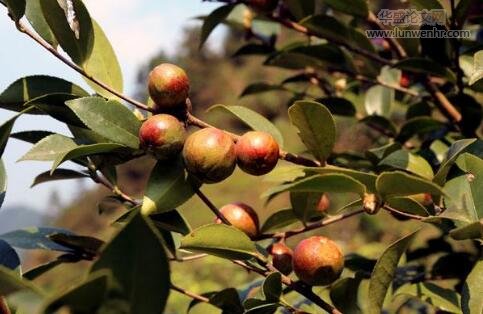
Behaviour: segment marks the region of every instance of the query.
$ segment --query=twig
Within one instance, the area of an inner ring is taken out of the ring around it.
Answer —
[[[225,224],[227,225],[231,225],[231,224],[224,216],[219,210],[198,187],[197,189],[196,187],[195,192],[197,195],[217,217],[218,218]]]
[[[382,208],[392,213],[402,216],[412,219],[419,220],[423,220],[425,217],[404,212],[398,210],[389,206],[390,205],[385,204]]]
[[[187,296],[191,298],[199,301],[204,303],[208,303],[210,302],[209,298],[203,296],[187,290],[183,288],[177,286],[173,284],[171,284],[171,289]]]
[[[35,33],[28,29],[20,20],[17,24],[18,30],[31,38],[56,57],[65,64],[88,79],[107,91],[131,104],[140,109],[147,111],[152,111],[148,106],[125,95],[117,91],[105,83],[101,81],[84,71],[84,69],[79,66],[63,56],[53,47],[43,39]]]
[[[89,174],[92,180],[96,183],[100,184],[104,186],[115,194],[122,198],[123,200],[132,204],[133,205],[139,205],[139,203],[116,186],[115,186],[104,177],[103,176],[99,176],[96,169],[94,168],[89,167],[88,170],[89,170]]]
[[[425,82],[425,86],[432,96],[433,98],[437,100],[436,104],[441,112],[451,121],[458,123],[463,119],[461,114],[448,99],[438,88],[435,83],[431,82],[429,77]]]
[[[201,254],[200,254],[188,256],[180,258],[172,258],[171,261],[182,262],[190,261],[200,259],[208,256],[208,254],[203,254],[205,253]]]
[[[291,230],[284,232],[279,233],[263,234],[259,235],[255,240],[260,240],[272,238],[287,238],[303,233],[320,228],[324,227],[331,224],[338,222],[359,214],[364,213],[364,209],[360,209],[352,212],[333,216],[319,222],[311,224],[295,230]]]
[[[400,59],[406,58],[407,54],[405,50],[395,38],[390,37],[386,39],[389,43],[389,44],[395,51]],[[369,12],[367,19],[368,22],[378,27],[379,29],[384,30],[385,28],[383,24],[379,21],[373,12]]]

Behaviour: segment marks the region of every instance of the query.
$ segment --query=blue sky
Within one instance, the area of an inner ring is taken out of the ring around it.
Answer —
[[[191,18],[206,14],[218,5],[197,0],[185,0],[173,1],[159,0],[155,1],[137,0],[84,0],[91,15],[99,22],[110,39],[116,52],[124,74],[125,93],[133,93],[136,70],[161,48],[170,54],[174,53],[179,42],[183,27],[197,22]],[[30,145],[16,140],[10,140],[3,156],[8,176],[8,187],[4,207],[21,205],[40,211],[47,211],[49,197],[54,190],[58,191],[62,202],[66,204],[78,195],[83,189],[94,185],[87,180],[65,181],[42,184],[32,189],[28,188],[36,175],[49,169],[49,162],[15,162],[29,149]],[[8,85],[20,77],[36,74],[44,74],[61,77],[88,88],[78,74],[57,60],[42,48],[16,30],[14,25],[7,16],[4,8],[0,6],[0,39],[2,44],[0,48],[0,91],[4,90]],[[16,123],[14,131],[39,129],[67,133],[66,128],[54,120],[46,117],[32,116],[22,116]],[[208,44],[217,45],[223,33],[217,30]],[[0,110],[0,119],[1,123],[13,115],[10,111]]]

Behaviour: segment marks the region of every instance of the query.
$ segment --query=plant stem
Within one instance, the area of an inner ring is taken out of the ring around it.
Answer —
[[[423,220],[425,217],[408,213],[400,211],[400,210],[393,208],[386,204],[385,204],[381,207],[384,209],[395,214],[406,217],[411,219],[418,220]]]
[[[139,205],[139,202],[138,202],[118,188],[119,187],[115,186],[104,177],[103,176],[99,176],[96,169],[94,168],[89,167],[89,174],[92,180],[96,183],[100,184],[104,186],[115,194],[122,198],[123,200],[132,204],[133,205]]]
[[[209,298],[202,296],[193,292],[191,292],[183,288],[177,286],[173,284],[171,284],[171,289],[187,296],[193,299],[200,301],[200,302],[209,303]]]
[[[359,214],[364,213],[364,209],[361,209],[348,213],[333,216],[319,222],[307,225],[301,228],[294,230],[290,230],[285,232],[268,234],[262,234],[258,236],[255,240],[260,240],[272,238],[287,238],[303,233],[317,229],[346,219]]]
[[[35,41],[65,64],[86,78],[98,85],[102,88],[116,96],[122,99],[140,109],[147,111],[152,111],[148,106],[125,95],[117,91],[103,82],[84,71],[85,70],[62,55],[53,47],[43,39],[35,33],[33,32],[20,21],[16,23],[19,31],[25,34]]]
[[[219,210],[209,199],[198,187],[197,189],[196,187],[195,192],[197,195],[207,206],[216,216],[218,218],[225,224],[227,225],[231,225],[231,224],[224,216]]]

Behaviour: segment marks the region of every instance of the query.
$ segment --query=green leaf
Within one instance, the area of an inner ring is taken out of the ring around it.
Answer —
[[[19,116],[20,117],[23,113],[25,113],[33,109],[29,107],[18,114],[14,116],[5,122],[0,126],[0,159],[3,154],[6,146],[13,127],[15,122]]]
[[[460,302],[460,297],[458,293],[452,290],[443,288],[429,282],[425,282],[426,283],[407,284],[401,287],[396,291],[395,295],[400,295],[400,294],[413,296],[418,298],[423,301],[430,304],[439,309],[446,312],[455,313],[461,313],[461,310],[459,306]]]
[[[5,241],[0,239],[0,266],[2,266],[12,270],[16,270],[20,265],[20,259],[18,255],[14,249],[12,248],[10,244]]]
[[[362,119],[358,121],[362,123],[363,123],[376,130],[380,131],[383,135],[391,137],[393,137],[397,132],[395,124],[390,120],[384,117],[376,115],[372,115],[365,117]]]
[[[87,174],[83,173],[73,170],[69,169],[65,169],[59,168],[60,169],[55,169],[55,171],[47,171],[40,174],[35,177],[34,181],[31,186],[32,187],[33,187],[39,184],[52,181],[72,179],[86,178],[90,177]]]
[[[217,25],[224,21],[235,7],[235,4],[228,4],[230,5],[225,5],[218,8],[211,12],[204,20],[201,31],[199,48],[201,49],[204,44],[213,30],[215,29]]]
[[[290,225],[298,221],[298,220],[294,213],[292,209],[284,209],[286,210],[281,210],[275,213],[268,217],[264,223],[261,228],[261,233],[264,233],[282,228]]]
[[[473,60],[474,58],[474,70],[471,76],[469,81],[469,85],[476,87],[478,86],[481,87],[483,86],[483,51],[479,51],[474,54]]]
[[[7,175],[3,160],[1,158],[0,160],[0,209],[3,204],[5,197],[7,186]]]
[[[25,109],[23,104],[42,95],[57,93],[70,94],[80,96],[88,96],[88,93],[78,86],[72,83],[62,79],[54,77],[42,75],[35,76],[28,76],[17,80],[7,87],[0,95],[0,107],[5,109],[19,112]]]
[[[57,157],[62,155],[79,146],[72,140],[74,139],[58,134],[54,134],[48,136],[44,138],[36,144],[23,156],[18,161],[31,160],[46,161],[55,160]]]
[[[405,196],[423,193],[428,193],[432,195],[443,195],[445,194],[439,186],[430,181],[398,171],[393,172],[384,172],[377,177],[376,184],[377,192],[385,199],[390,197],[399,196]]]
[[[311,220],[311,218],[319,216],[319,218],[321,213],[317,212],[317,207],[321,197],[323,193],[311,192],[290,192],[290,200],[294,215],[300,220],[305,223]]]
[[[55,48],[58,44],[57,41],[44,16],[41,9],[41,3],[40,5],[41,0],[26,0],[26,10],[25,14],[30,24],[33,28],[44,40],[50,44]]]
[[[354,278],[344,278],[339,280],[331,287],[330,292],[330,297],[335,307],[344,313],[361,314],[362,312],[359,304],[358,295],[361,284],[362,279],[359,275]]]
[[[92,19],[93,29],[93,36],[94,40],[92,52],[83,65],[84,70],[90,75],[105,83],[113,89],[119,92],[123,92],[123,80],[121,68],[116,55],[111,44],[102,29],[96,21]],[[85,78],[86,83],[99,94],[107,98],[118,98],[115,96],[90,80]]]
[[[289,10],[294,16],[298,21],[308,16],[313,14],[315,10],[315,1],[313,0],[307,0],[303,1],[295,0],[285,0],[284,3],[287,6]]]
[[[332,174],[337,173],[346,175],[360,182],[365,185],[367,190],[372,193],[376,191],[376,185],[375,187],[377,177],[375,174],[369,173],[364,172],[351,169],[345,168],[329,165],[323,167],[305,167],[304,170],[308,173],[328,174]]]
[[[137,212],[128,222],[124,228],[106,245],[97,261],[93,265],[91,272],[103,269],[110,270],[115,281],[121,285],[124,295],[130,305],[130,313],[161,313],[165,307],[170,288],[170,269],[167,257],[163,247],[161,237],[153,225]]]
[[[289,109],[289,115],[291,122],[299,129],[299,135],[306,146],[318,160],[325,161],[332,151],[335,142],[336,136],[335,122],[329,110],[324,106],[316,102],[310,101],[296,101]]]
[[[395,93],[393,89],[379,85],[375,85],[368,89],[366,93],[364,105],[366,110],[369,115],[376,115],[385,117],[389,117],[391,113],[392,106],[394,102]]]
[[[263,178],[264,181],[274,183],[280,183],[291,182],[300,177],[305,176],[304,167],[297,165],[290,164],[292,165],[285,165],[277,167]]]
[[[168,162],[158,162],[153,169],[146,188],[141,210],[143,214],[150,214],[164,212],[172,210],[187,201],[194,193],[194,189],[198,188],[198,184],[192,178],[188,176],[181,161],[179,160]]]
[[[422,216],[429,216],[429,214],[425,207],[421,204],[413,199],[408,197],[394,197],[392,198],[388,198],[386,201],[390,206],[399,210],[406,213]]]
[[[26,280],[21,279],[16,271],[12,270],[0,265],[0,295],[7,296],[13,293],[25,290],[31,291],[40,294],[40,290],[30,282]]]
[[[444,9],[438,0],[411,0],[410,3],[420,10],[425,9],[429,9],[427,10],[434,9]]]
[[[139,146],[138,134],[141,123],[131,111],[120,103],[114,100],[105,100],[99,97],[86,97],[69,101],[65,104],[77,114],[77,115],[90,129],[104,137],[116,143],[123,144],[129,147],[137,149]]]
[[[350,101],[345,98],[337,97],[324,97],[326,98],[321,98],[317,99],[317,101],[327,107],[332,114],[335,115],[347,116],[350,117],[355,116],[356,112],[356,110],[354,104]]]
[[[35,106],[41,113],[45,113],[58,120],[67,124],[81,127],[85,127],[81,120],[65,105],[65,102],[74,99],[78,98],[79,96],[71,94],[63,93],[53,93],[49,94],[46,94],[32,99],[26,102],[23,106]]]
[[[462,290],[461,307],[464,314],[477,314],[482,313],[483,309],[483,287],[481,284],[481,278],[483,278],[483,260],[481,257],[475,265],[470,273],[467,277]]]
[[[181,234],[186,235],[191,232],[191,228],[189,224],[186,220],[181,214],[178,210],[172,210],[167,212],[150,215],[151,220],[156,227],[167,231],[176,232]]]
[[[71,232],[64,229],[57,228],[35,227],[31,227],[29,228],[20,229],[1,234],[0,235],[0,239],[4,240],[14,247],[24,249],[44,249],[65,252],[72,252],[71,249],[56,243],[49,238],[50,235],[55,234],[72,234]]]
[[[81,157],[87,156],[118,151],[126,149],[126,146],[120,144],[110,143],[98,143],[100,144],[81,145],[70,150],[62,153],[57,156],[53,164],[51,169],[51,173],[53,173],[57,167],[65,161],[75,159]]]
[[[417,117],[409,120],[404,123],[399,133],[396,138],[397,141],[403,143],[410,139],[415,135],[421,135],[429,133],[443,129],[446,126],[442,123],[429,117]]]
[[[94,313],[102,303],[106,297],[111,274],[107,271],[100,271],[90,275],[84,282],[60,294],[49,298],[49,299],[44,306],[44,312],[49,313],[55,312],[63,306],[67,306],[72,312],[87,313]]]
[[[246,310],[243,314],[271,314],[275,313],[275,312],[280,305],[277,303],[268,302],[261,300],[253,298],[245,299],[244,306]]]
[[[404,71],[425,74],[430,74],[435,76],[439,76],[447,79],[453,83],[456,79],[455,74],[450,70],[436,62],[429,59],[422,58],[418,57],[412,58],[407,58],[395,64],[394,67],[398,68]]]
[[[482,240],[483,238],[483,219],[478,220],[480,221],[476,221],[472,223],[464,225],[461,227],[451,230],[449,234],[453,239],[457,240],[478,239]]]
[[[402,255],[406,250],[418,231],[416,231],[400,239],[389,246],[377,261],[371,276],[369,287],[368,299],[369,301],[368,313],[372,314],[372,313],[376,314],[381,313],[385,297],[394,277],[397,266]]]
[[[274,51],[273,47],[262,44],[257,44],[249,43],[239,48],[232,56],[232,57],[236,57],[250,55],[265,55],[273,52]]]
[[[257,83],[253,83],[245,87],[245,88],[240,95],[240,98],[245,96],[274,91],[284,91],[286,90],[282,85],[265,83],[266,82],[259,82]]]
[[[26,1],[24,0],[5,0],[6,3],[9,11],[9,13],[15,21],[19,21],[23,16],[25,13],[26,5]]]
[[[422,157],[404,150],[399,150],[390,154],[379,162],[379,166],[387,166],[398,169],[404,170],[418,175],[424,178],[431,180],[433,177],[433,171],[430,164]]]
[[[245,107],[239,106],[233,106],[215,105],[208,110],[220,110],[231,114],[242,121],[248,126],[254,130],[259,131],[266,132],[272,135],[279,145],[281,147],[283,147],[283,137],[282,135],[275,125],[274,125],[267,119],[263,116],[252,110]]]
[[[72,0],[73,11],[75,12],[75,19],[70,26],[66,12],[67,8],[62,8],[57,0],[43,0],[40,2],[42,11],[46,21],[58,42],[62,48],[76,64],[81,65],[88,59],[92,51],[93,45],[93,23],[87,10],[81,0]]]
[[[433,179],[434,182],[440,185],[444,184],[447,176],[452,166],[455,162],[458,156],[466,150],[470,145],[476,141],[476,139],[463,139],[453,143],[449,148],[447,152],[446,157],[441,164],[439,169]]]
[[[262,288],[263,293],[265,297],[266,301],[275,303],[279,301],[282,294],[282,284],[281,275],[278,271],[267,276],[263,283]]]
[[[50,135],[51,135],[55,134],[49,131],[31,130],[33,131],[24,131],[13,133],[9,137],[13,138],[30,143],[34,144],[38,142],[44,138]]]
[[[233,227],[222,224],[210,224],[198,228],[188,235],[183,238],[181,242],[181,248],[197,251],[224,258],[246,260],[254,257],[258,255],[255,245],[245,233]]]
[[[362,198],[366,191],[365,186],[360,182],[344,174],[324,174],[322,175],[316,175],[296,181],[292,183],[283,184],[272,188],[263,193],[261,197],[269,197],[271,198],[283,192],[289,191],[294,192],[316,192],[323,193],[327,192],[344,193],[356,193]]]
[[[368,5],[366,1],[362,0],[351,1],[349,2],[334,0],[325,0],[324,2],[333,9],[350,15],[357,16],[365,19],[368,15]]]

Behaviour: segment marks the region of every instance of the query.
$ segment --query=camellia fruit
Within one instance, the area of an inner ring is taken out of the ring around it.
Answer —
[[[259,221],[258,216],[253,208],[246,204],[240,202],[228,204],[220,208],[221,214],[236,228],[242,231],[250,237],[254,237],[258,234],[259,228]],[[221,223],[221,220],[219,218],[215,220],[217,223]]]
[[[321,213],[326,213],[330,206],[330,201],[328,195],[324,193],[321,197],[318,204],[317,205],[317,211]]]
[[[285,244],[281,242],[278,242],[271,245],[268,249],[268,253],[272,256],[272,260],[273,266],[283,274],[287,275],[291,273],[293,269],[292,267],[293,251]]]
[[[139,136],[141,148],[146,149],[154,154],[159,159],[168,159],[180,153],[182,149],[186,136],[185,126],[179,120],[172,116],[167,114],[157,114],[147,119],[142,125],[139,131]]]
[[[235,145],[231,136],[221,130],[214,128],[206,128],[195,132],[189,136],[186,140],[182,153],[186,169],[204,183],[214,183],[222,181],[231,175],[235,169],[236,163]]]
[[[279,145],[269,133],[258,131],[250,131],[241,136],[236,143],[236,153],[238,166],[247,173],[254,175],[263,175],[269,173],[277,164],[279,156]]]
[[[330,284],[338,279],[344,268],[344,257],[338,245],[328,238],[321,236],[312,236],[312,237],[302,240],[295,248],[293,256],[293,269],[298,278],[307,284],[313,286],[321,286]]]
[[[189,86],[189,80],[187,75],[183,69],[175,65],[167,63],[163,63],[155,67],[150,73],[148,79],[148,89],[150,97],[154,101],[153,112],[164,112],[186,107],[186,99],[188,98]]]

